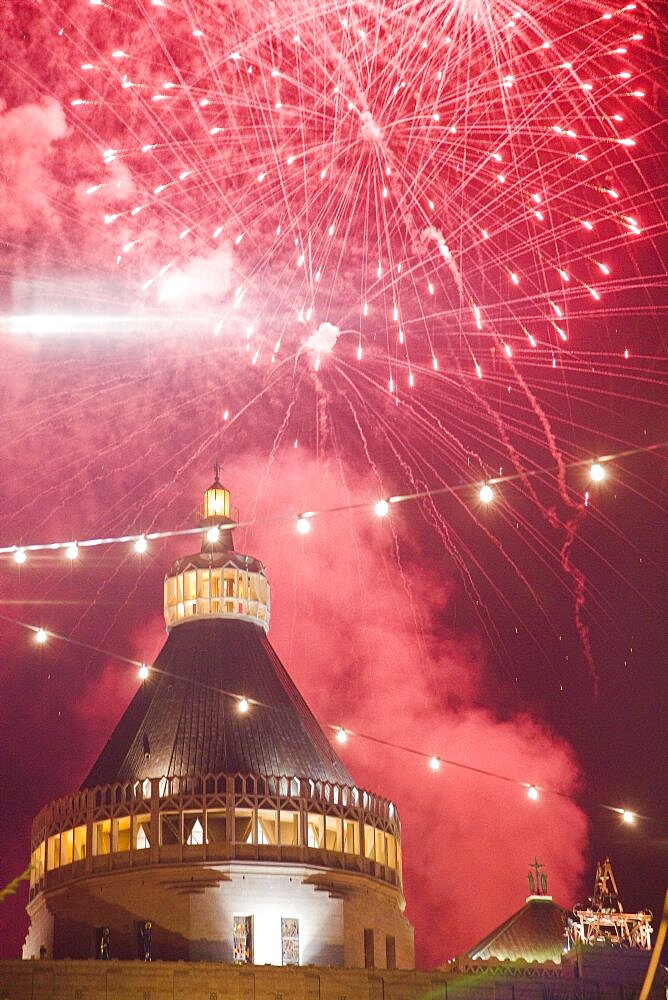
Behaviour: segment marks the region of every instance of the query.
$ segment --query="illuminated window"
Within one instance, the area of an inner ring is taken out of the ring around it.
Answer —
[[[60,865],[60,835],[56,834],[49,837],[47,841],[47,850],[46,854],[47,860],[47,870],[52,870]]]
[[[33,886],[42,879],[44,874],[46,846],[44,842],[41,842],[31,855],[30,885]]]
[[[151,832],[150,815],[147,814],[143,815],[137,815],[133,817],[133,841],[136,849],[140,850],[149,849],[151,842]]]
[[[86,856],[87,836],[86,825],[79,825],[73,829],[73,860],[76,861],[84,860]]]
[[[344,850],[346,853],[360,855],[360,847],[359,824],[356,820],[343,819],[344,841]]]
[[[233,918],[233,958],[235,963],[240,964],[247,964],[253,962],[253,920],[252,916],[242,915],[235,915]]]
[[[299,813],[292,811],[281,810],[279,818],[279,823],[280,843],[284,846],[297,846],[299,843]]]
[[[131,846],[131,818],[128,816],[119,818],[114,821],[116,832],[116,843],[115,850],[119,852],[129,851]]]
[[[397,865],[396,848],[396,842],[395,837],[391,834],[387,833],[385,834],[386,856],[386,863],[389,868],[396,869]]]
[[[184,816],[184,825],[185,843],[190,846],[200,846],[204,844],[204,831],[202,823],[202,818],[201,814],[196,814],[186,813]]]
[[[276,822],[277,816],[276,811],[272,810],[260,809],[258,812],[258,844],[273,845],[277,844],[276,833]]]
[[[197,594],[198,598],[203,598],[208,599],[210,595],[210,570],[198,571],[197,578]]]
[[[205,518],[217,517],[215,518],[230,518],[230,495],[228,490],[221,486],[215,484],[204,493],[204,514]]]
[[[177,603],[177,594],[176,579],[173,577],[167,577],[164,582],[164,595],[165,605],[172,606]]]
[[[325,821],[325,845],[328,850],[337,851],[342,850],[342,820],[337,817],[326,816]]]
[[[60,857],[60,865],[62,866],[71,864],[73,859],[73,832],[71,829],[61,832]]]
[[[381,830],[375,830],[375,860],[381,864],[385,864],[385,833]]]
[[[322,848],[324,845],[324,819],[323,815],[308,813],[308,824],[307,828],[308,832],[307,846],[314,848]]]
[[[364,856],[369,859],[374,859],[375,833],[374,827],[368,824],[364,824]]]
[[[110,853],[111,849],[111,821],[108,819],[94,823],[93,832],[93,851],[94,855],[105,855]]]
[[[181,841],[180,813],[161,813],[160,818],[160,843],[165,846],[179,844]]]
[[[183,582],[184,600],[193,600],[196,596],[196,570],[189,570],[183,574],[184,584]]]
[[[299,922],[298,918],[287,917],[281,917],[281,933],[282,965],[299,965]]]

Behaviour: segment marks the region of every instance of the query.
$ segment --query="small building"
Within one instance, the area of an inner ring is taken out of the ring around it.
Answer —
[[[547,877],[536,857],[528,872],[530,892],[524,905],[462,955],[448,962],[442,969],[464,989],[464,984],[478,991],[481,999],[489,989],[494,997],[521,997],[530,1000],[548,995],[560,1000],[592,994],[598,997],[637,997],[648,967],[651,938],[651,914],[647,911],[635,915],[623,913],[609,860],[598,864],[594,894],[587,907],[576,907],[572,912],[557,904],[547,892]],[[662,992],[658,979],[649,995],[657,999]],[[617,917],[629,933],[621,936],[614,924]],[[595,934],[589,931],[589,923],[595,923]],[[457,994],[449,987],[448,996]]]
[[[554,902],[553,897],[547,894],[547,876],[541,871],[543,867],[536,858],[529,872],[530,893],[526,899],[525,904],[484,937],[465,953],[447,965],[469,974],[478,972],[488,974],[496,972],[503,973],[512,970],[514,974],[529,970],[536,972],[539,968],[541,975],[557,977],[561,974],[560,965],[566,945],[565,932],[567,910]]]
[[[169,637],[80,789],[44,807],[32,825],[32,868],[28,909],[30,924],[23,951],[24,958],[89,958],[201,960],[239,964],[314,965],[352,968],[407,969],[414,966],[413,930],[404,913],[399,813],[391,802],[358,787],[316,721],[269,642],[270,590],[263,563],[234,549],[230,494],[217,478],[204,495],[201,551],[176,560],[164,581],[164,615]]]

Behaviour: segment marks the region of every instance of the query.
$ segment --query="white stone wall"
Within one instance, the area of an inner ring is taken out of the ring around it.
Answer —
[[[147,919],[153,923],[154,958],[233,961],[233,916],[252,915],[254,928],[254,963],[281,965],[281,916],[299,919],[300,964],[346,967],[364,967],[364,928],[374,929],[375,966],[385,968],[385,935],[395,936],[397,968],[413,968],[413,929],[401,912],[402,898],[398,890],[370,877],[309,866],[237,862],[224,864],[161,865],[84,877],[39,894],[28,906],[31,923],[23,953],[25,958],[38,958],[43,944],[49,958],[78,958],[95,957],[95,927],[111,927],[110,951],[113,958],[131,959],[138,956],[137,927]]]

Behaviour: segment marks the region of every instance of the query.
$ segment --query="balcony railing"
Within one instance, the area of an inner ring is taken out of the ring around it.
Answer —
[[[401,888],[401,854],[399,817],[393,803],[357,787],[299,777],[238,774],[209,774],[153,778],[86,789],[47,805],[35,819],[32,829],[31,899],[42,890],[76,878],[109,871],[165,863],[213,862],[237,860],[304,864],[361,873]]]

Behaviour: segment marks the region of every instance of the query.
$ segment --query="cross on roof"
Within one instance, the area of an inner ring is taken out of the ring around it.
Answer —
[[[530,889],[532,895],[544,895],[547,891],[547,876],[542,870],[545,866],[538,862],[536,855],[534,861],[530,866],[528,877]]]

